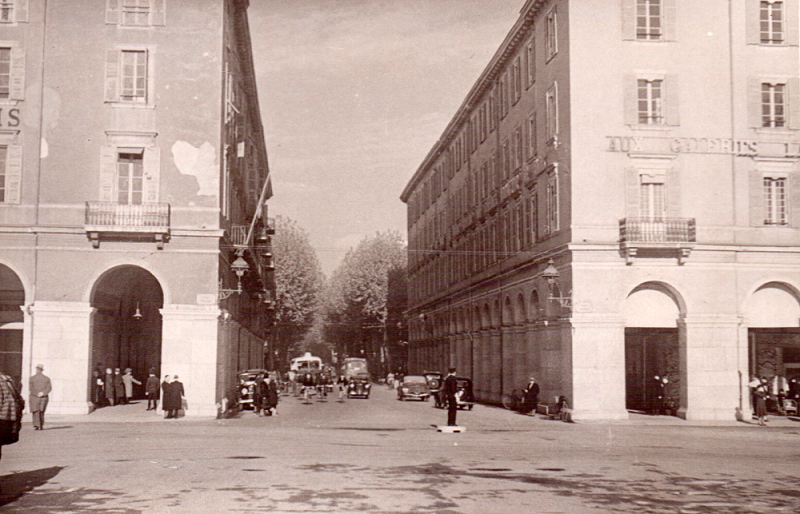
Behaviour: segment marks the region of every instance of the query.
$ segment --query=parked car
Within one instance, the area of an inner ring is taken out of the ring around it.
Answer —
[[[347,398],[359,397],[368,399],[370,394],[371,386],[369,375],[360,374],[352,377],[348,380],[347,389]]]
[[[439,393],[441,389],[443,380],[443,374],[439,372],[431,371],[424,371],[423,374],[425,377],[429,387],[431,395],[434,399],[436,403],[436,407],[439,407],[439,399],[440,401]]]
[[[463,409],[472,410],[474,403],[473,383],[471,379],[463,377],[456,377],[458,394],[457,399],[458,408]],[[436,407],[443,408],[447,408],[447,402],[442,384],[442,389],[438,392],[436,400]]]
[[[238,373],[237,398],[236,402],[239,410],[254,410],[255,406],[255,399],[257,391],[257,384],[265,375],[268,371],[261,369],[244,370]]]
[[[431,394],[426,378],[424,376],[416,375],[406,375],[403,378],[398,388],[398,400],[413,399],[418,399],[423,401],[427,401]]]

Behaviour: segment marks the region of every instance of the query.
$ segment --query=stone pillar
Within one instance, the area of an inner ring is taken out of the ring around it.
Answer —
[[[35,371],[35,366],[41,363],[44,367],[44,374],[51,379],[53,390],[49,397],[47,412],[54,414],[86,414],[90,412],[89,395],[91,316],[93,310],[88,303],[77,302],[36,301],[31,307],[31,321],[26,318],[26,324],[30,323],[31,330],[30,343],[27,348],[23,347],[23,397],[27,398],[29,394],[28,380]]]
[[[681,406],[677,414],[687,420],[735,420],[739,401],[739,373],[741,364],[740,319],[710,316],[704,317],[686,318],[679,323],[680,364],[682,372]]]
[[[217,359],[218,343],[218,320],[219,310],[217,306],[194,305],[174,305],[166,305],[161,311],[162,317],[162,351],[161,366],[162,374],[179,375],[179,380],[183,383],[188,404],[186,416],[201,416],[216,417],[217,413],[216,404]]]
[[[629,419],[626,407],[625,342],[624,319],[604,313],[600,314],[582,313],[571,319],[571,335],[569,323],[561,330],[562,352],[562,371],[566,380],[571,375],[571,393],[568,382],[564,381],[564,392],[556,391],[552,394],[564,394],[573,407],[573,416],[577,419]]]

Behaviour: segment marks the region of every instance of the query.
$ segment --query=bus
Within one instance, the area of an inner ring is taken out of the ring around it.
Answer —
[[[312,356],[310,352],[306,352],[303,356],[291,359],[290,364],[290,370],[297,372],[295,373],[318,372],[322,371],[323,366],[322,359],[318,357]]]
[[[342,368],[342,373],[346,379],[350,379],[352,377],[358,375],[369,375],[367,360],[364,358],[345,358]]]

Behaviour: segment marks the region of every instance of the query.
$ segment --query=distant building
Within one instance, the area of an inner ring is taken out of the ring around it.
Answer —
[[[233,391],[236,370],[263,366],[273,282],[265,201],[271,196],[267,157],[258,104],[247,17],[248,0],[137,0],[79,1],[12,0],[0,2],[0,369],[26,382],[35,365],[41,363],[54,384],[48,412],[87,413],[93,367],[129,368],[142,381],[153,367],[160,376],[177,374],[185,386],[189,407],[187,415],[215,415],[215,404]]]
[[[410,372],[455,365],[461,374],[474,378],[477,398],[494,403],[535,375],[541,386],[543,403],[565,394],[578,418],[627,418],[630,411],[651,409],[656,375],[667,378],[667,406],[686,419],[734,419],[738,409],[749,413],[749,375],[800,377],[800,82],[798,78],[798,1],[584,0],[528,0],[520,17],[401,195],[408,208],[409,254]]]

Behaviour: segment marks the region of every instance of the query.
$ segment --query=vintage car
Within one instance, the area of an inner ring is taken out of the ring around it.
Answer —
[[[398,400],[414,399],[418,399],[422,401],[427,401],[431,394],[426,378],[424,376],[416,375],[405,375],[397,388]]]
[[[472,410],[474,403],[473,383],[471,379],[463,377],[456,377],[458,394],[456,398],[458,407],[460,409]],[[442,388],[439,392],[436,399],[436,407],[443,408],[447,408],[447,402],[444,390],[444,379],[442,382]]]
[[[363,398],[369,398],[371,386],[369,375],[364,374],[360,374],[349,378],[347,386],[347,397],[350,398],[358,397]]]
[[[267,371],[262,369],[253,369],[239,372],[238,375],[236,403],[239,410],[254,410],[258,381],[263,378]]]
[[[434,399],[438,408],[439,406],[439,393],[442,385],[443,379],[443,374],[439,372],[431,371],[424,371],[423,374],[425,377],[429,387],[431,395]]]

